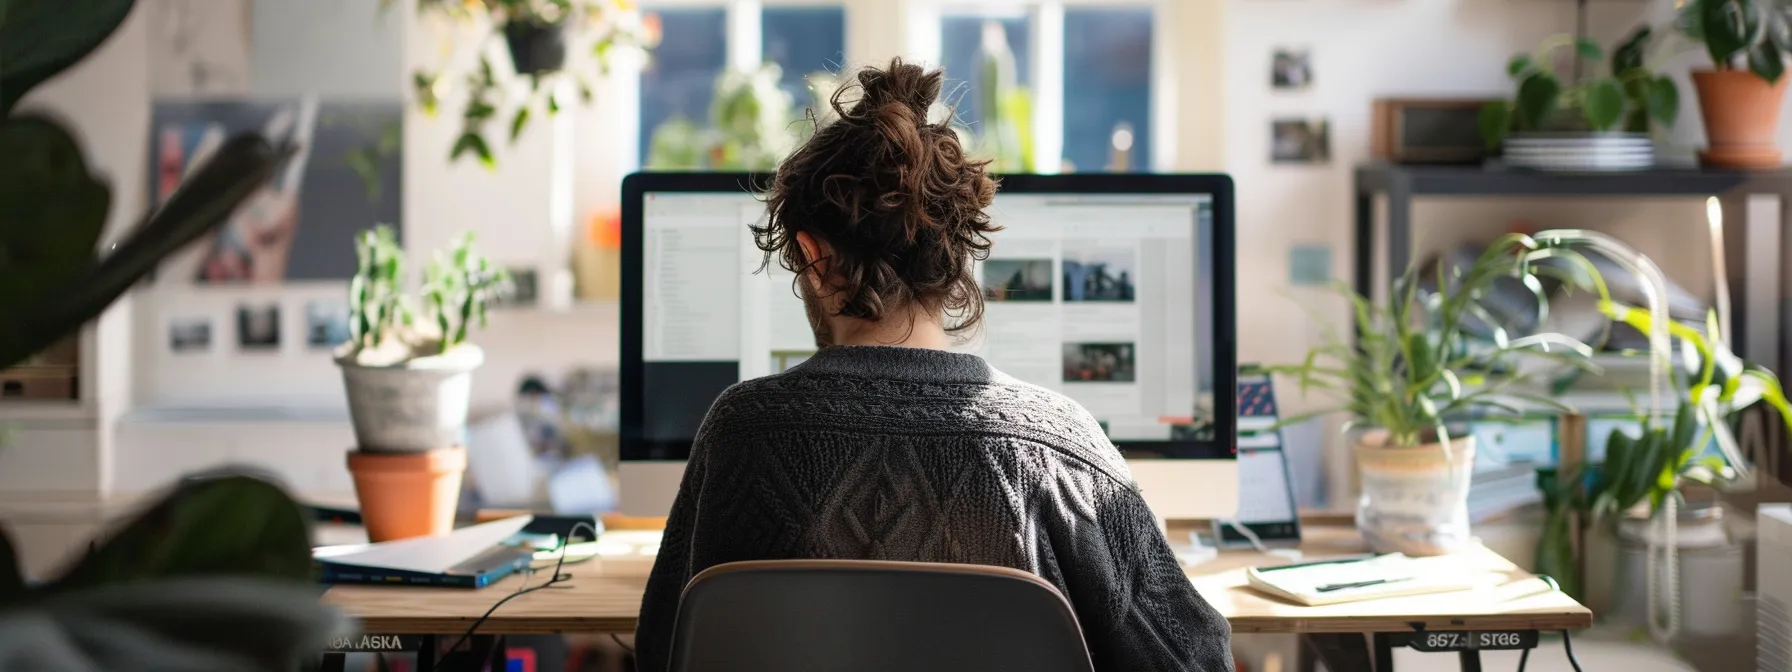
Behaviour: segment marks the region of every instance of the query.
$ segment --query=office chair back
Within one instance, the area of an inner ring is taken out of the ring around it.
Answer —
[[[811,672],[849,670],[864,672],[1092,672],[1089,655],[1071,605],[1053,586],[1033,574],[1009,568],[954,564],[830,560],[744,561],[715,566],[698,574],[685,589],[676,619],[671,672]]]

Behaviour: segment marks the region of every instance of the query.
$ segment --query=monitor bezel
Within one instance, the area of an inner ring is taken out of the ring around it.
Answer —
[[[1053,175],[1000,175],[999,193],[1019,194],[1150,195],[1175,194],[1206,195],[1212,199],[1213,324],[1214,328],[1213,437],[1210,442],[1190,441],[1178,459],[1225,460],[1236,459],[1236,409],[1237,369],[1234,183],[1228,174],[1075,174]],[[645,415],[644,400],[628,391],[644,387],[643,341],[644,279],[644,202],[647,193],[764,193],[770,182],[770,174],[719,172],[641,172],[626,176],[623,181],[619,300],[619,453],[624,461],[650,461],[640,456]],[[1113,442],[1128,457],[1162,450],[1166,441],[1117,441]]]

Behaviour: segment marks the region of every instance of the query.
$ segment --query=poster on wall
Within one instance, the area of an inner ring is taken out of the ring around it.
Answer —
[[[253,130],[279,144],[290,141],[300,149],[259,193],[252,195],[223,227],[162,264],[155,281],[209,284],[262,284],[295,281],[343,281],[353,276],[355,268],[354,236],[383,222],[402,232],[401,164],[402,102],[332,102],[311,99],[251,101],[157,102],[152,113],[150,191],[157,206],[164,202],[189,174],[234,134]]]

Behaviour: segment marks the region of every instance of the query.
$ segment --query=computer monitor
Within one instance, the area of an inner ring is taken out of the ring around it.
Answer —
[[[1124,455],[1147,503],[1161,519],[1232,517],[1238,505],[1232,182],[1224,175],[1100,175],[1004,175],[989,214],[1003,230],[991,236],[992,251],[975,269],[986,298],[984,324],[955,348],[980,355],[1008,375],[1063,393],[1092,412]],[[816,349],[791,273],[774,262],[761,273],[763,254],[752,242],[749,226],[763,221],[765,176],[731,173],[640,173],[624,179],[621,284],[620,504],[626,515],[664,516],[670,510],[693,439],[713,400],[731,384],[794,367]]]

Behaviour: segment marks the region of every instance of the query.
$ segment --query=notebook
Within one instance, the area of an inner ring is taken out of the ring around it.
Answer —
[[[505,545],[501,543],[514,538],[533,518],[525,515],[458,529],[447,535],[367,544],[319,547],[312,554],[325,584],[415,585],[477,588],[486,586],[512,573],[528,567],[536,549],[533,544]]]
[[[1257,590],[1304,605],[1313,606],[1406,596],[1467,590],[1478,587],[1476,575],[1463,569],[1459,560],[1448,556],[1413,558],[1398,554],[1385,554],[1252,569],[1247,570],[1248,584]]]

